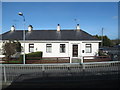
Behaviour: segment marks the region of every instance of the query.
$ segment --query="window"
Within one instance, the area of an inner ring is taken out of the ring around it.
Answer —
[[[29,52],[34,52],[34,44],[29,44]]]
[[[65,53],[65,44],[60,44],[60,53]]]
[[[51,53],[52,51],[52,44],[46,44],[46,51],[47,53]]]
[[[91,44],[86,44],[86,53],[91,53],[92,51]]]

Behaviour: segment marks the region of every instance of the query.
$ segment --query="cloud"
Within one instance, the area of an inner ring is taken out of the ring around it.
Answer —
[[[112,19],[118,19],[118,16],[113,16]]]

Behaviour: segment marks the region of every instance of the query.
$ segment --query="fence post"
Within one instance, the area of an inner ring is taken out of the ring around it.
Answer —
[[[84,57],[82,55],[81,57],[80,60],[81,58],[80,63],[83,64]]]
[[[57,64],[58,62],[58,56],[57,58]]]
[[[3,69],[4,81],[5,83],[7,81],[6,74],[6,70],[4,65]]]
[[[68,57],[69,59],[69,64],[70,62],[70,57]]]

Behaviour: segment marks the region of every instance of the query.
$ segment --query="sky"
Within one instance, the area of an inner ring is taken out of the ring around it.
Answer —
[[[32,25],[34,30],[56,30],[57,24],[60,24],[61,28],[61,30],[68,29],[75,29],[77,24],[79,24],[81,29],[89,33],[89,34],[96,35],[96,34],[101,35],[102,33],[102,28],[104,28],[103,30],[103,34],[108,36],[110,39],[114,39],[118,38],[118,3],[116,2],[2,2],[2,33],[9,31],[12,25],[15,25],[17,31],[18,30],[23,30],[24,28],[23,18],[17,14],[19,13],[17,12],[21,12],[24,14],[26,22],[25,23],[25,29],[29,28],[28,27],[28,25]]]

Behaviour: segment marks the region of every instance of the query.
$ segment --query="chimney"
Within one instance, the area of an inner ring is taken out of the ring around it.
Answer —
[[[15,31],[15,26],[13,24],[11,27],[11,31]]]
[[[33,29],[32,25],[29,25],[28,27],[28,31],[34,30]]]
[[[58,24],[57,29],[58,33],[60,30],[60,24]]]
[[[76,27],[77,31],[80,31],[80,25],[78,23]]]

